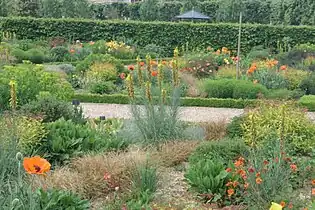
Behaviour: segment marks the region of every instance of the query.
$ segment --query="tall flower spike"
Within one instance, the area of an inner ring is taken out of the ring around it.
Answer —
[[[141,63],[140,58],[140,56],[138,56],[137,59],[137,69],[138,81],[141,88],[143,84],[143,77],[141,67],[140,61]]]
[[[164,65],[160,64],[158,66],[158,84],[161,90],[163,81],[164,77],[163,66]]]
[[[134,99],[134,86],[133,75],[131,71],[130,73],[126,79],[128,86],[127,85],[128,90],[128,94],[131,99]]]
[[[152,74],[152,67],[151,60],[152,60],[150,56],[151,55],[147,55],[146,57],[147,67],[147,81],[151,82]]]
[[[152,102],[151,85],[151,84],[148,80],[146,83],[146,96],[150,103],[151,102]]]
[[[10,86],[10,105],[12,109],[12,110],[16,110],[17,106],[17,88],[16,81],[12,80],[11,80],[9,84]]]

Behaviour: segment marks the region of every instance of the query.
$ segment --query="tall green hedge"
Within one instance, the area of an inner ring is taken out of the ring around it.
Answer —
[[[191,48],[203,48],[210,46],[217,48],[225,46],[231,49],[236,49],[237,44],[238,24],[212,24],[200,23],[196,24],[183,22],[179,23],[167,22],[147,22],[125,21],[101,21],[74,19],[47,19],[25,18],[0,18],[0,31],[6,31],[15,32],[18,38],[35,39],[59,36],[72,39],[87,40],[85,41],[103,39],[110,40],[119,37],[124,37],[135,40],[140,46],[144,46],[148,44],[156,44],[160,46],[166,46],[170,50],[178,46],[182,46],[188,43]],[[253,25],[247,24],[243,26],[242,43],[243,53],[255,46],[259,45],[270,46],[277,46],[277,42],[281,41],[285,38],[290,38],[291,42],[291,46],[297,44],[310,42],[315,44],[315,27],[299,26],[293,26],[287,27],[267,25]]]

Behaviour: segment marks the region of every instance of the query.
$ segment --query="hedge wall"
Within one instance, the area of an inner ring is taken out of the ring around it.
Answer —
[[[188,106],[209,107],[213,107],[236,108],[244,108],[248,106],[254,105],[256,102],[256,100],[238,99],[228,99],[206,98],[194,98],[184,97],[186,98],[181,98],[181,106]],[[119,94],[107,95],[89,94],[83,93],[84,94],[78,93],[72,98],[78,100],[81,102],[92,103],[101,103],[124,104],[129,104],[129,97],[126,95]],[[139,103],[140,99],[138,102]]]
[[[31,39],[35,39],[60,36],[71,39],[77,39],[86,41],[103,39],[110,40],[116,37],[124,37],[136,41],[140,46],[144,46],[148,44],[155,44],[166,47],[170,50],[178,46],[182,46],[188,43],[191,48],[203,48],[210,46],[217,48],[225,46],[231,49],[236,49],[237,43],[238,25],[234,24],[214,24],[198,23],[198,24],[183,22],[179,23],[165,22],[147,22],[125,21],[102,21],[71,19],[47,19],[25,18],[0,18],[0,31],[6,31],[15,32],[18,38]],[[315,43],[315,27],[302,27],[294,26],[288,27],[265,25],[243,25],[242,42],[243,53],[255,46],[259,45],[270,46],[276,46],[278,41],[282,41],[286,37],[291,39],[291,45],[302,43]]]

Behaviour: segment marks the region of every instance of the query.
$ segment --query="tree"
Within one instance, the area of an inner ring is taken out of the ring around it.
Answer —
[[[43,6],[43,16],[46,17],[57,18],[61,18],[62,16],[62,4],[61,0],[43,0],[42,4]]]
[[[145,0],[141,5],[139,11],[141,21],[142,20],[149,21],[153,21],[158,19],[158,13],[159,13],[157,5],[158,4],[158,0]]]
[[[40,0],[16,0],[16,4],[15,13],[19,16],[24,16],[39,17],[41,13],[40,8]]]

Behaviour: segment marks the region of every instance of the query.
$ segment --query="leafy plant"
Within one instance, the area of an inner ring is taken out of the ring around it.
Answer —
[[[315,73],[312,73],[301,82],[299,87],[306,92],[307,95],[314,95],[315,93]]]
[[[288,81],[280,74],[279,73],[272,70],[267,70],[259,69],[259,70],[254,72],[251,79],[256,80],[261,84],[265,86],[269,89],[284,89],[288,87],[289,85]]]
[[[230,161],[234,160],[240,156],[247,156],[248,154],[248,148],[241,139],[222,139],[224,140],[216,141],[206,142],[199,145],[189,158],[189,163],[195,164],[196,163],[201,160],[211,160],[215,161],[220,160],[224,165],[228,165]]]
[[[228,179],[228,172],[226,172],[224,166],[220,161],[203,159],[190,166],[185,176],[187,181],[193,190],[199,193],[203,197],[207,198],[208,202],[223,202],[226,192],[226,187],[225,185]]]
[[[124,68],[120,61],[116,59],[110,55],[106,54],[91,54],[77,64],[76,69],[79,72],[85,72],[90,69],[91,66],[96,63],[107,63],[112,64],[116,67],[118,72],[123,72]]]
[[[82,199],[77,195],[73,193],[68,191],[64,191],[53,189],[45,190],[41,189],[38,191],[39,203],[41,209],[52,210],[69,210],[73,209],[78,210],[86,210],[90,209],[90,205],[88,200],[84,200]]]
[[[52,56],[54,61],[61,62],[65,60],[65,55],[69,53],[69,50],[64,46],[55,46],[57,47],[53,47],[50,51],[51,56]]]
[[[243,133],[242,126],[241,126],[245,118],[245,116],[241,115],[243,116],[238,116],[233,118],[231,122],[227,125],[227,133],[230,138],[241,137],[242,137]]]

